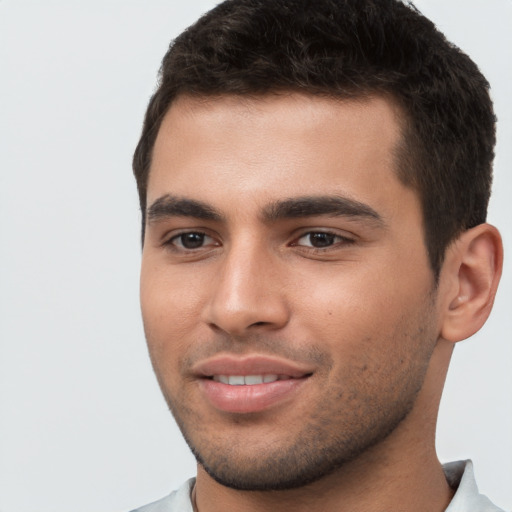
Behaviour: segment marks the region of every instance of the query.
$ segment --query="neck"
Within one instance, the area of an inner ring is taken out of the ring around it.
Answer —
[[[241,491],[228,488],[216,482],[199,465],[195,492],[195,504],[198,512],[227,512],[243,510],[247,512],[259,512],[271,510],[278,512],[349,512],[394,512],[398,510],[414,510],[418,512],[443,512],[451,500],[453,493],[446,481],[442,468],[435,452],[435,429],[438,406],[442,389],[439,384],[444,381],[451,352],[451,345],[441,340],[436,348],[422,389],[419,394],[414,408],[396,429],[385,440],[369,449],[359,457],[318,481],[300,488],[281,491]]]

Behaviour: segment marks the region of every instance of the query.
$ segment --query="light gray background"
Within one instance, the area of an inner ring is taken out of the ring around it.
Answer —
[[[155,382],[145,348],[138,306],[139,216],[135,185],[131,175],[131,156],[139,134],[144,110],[155,83],[157,68],[170,40],[216,1],[108,0],[0,0],[0,512],[83,512],[122,511],[163,496],[195,471],[195,464],[172,421]],[[471,55],[491,81],[499,123],[499,141],[490,220],[501,228],[508,253],[503,280],[493,316],[481,333],[457,347],[441,409],[438,446],[441,461],[472,457],[481,490],[509,511],[512,507],[512,277],[511,262],[512,134],[511,71],[512,53],[512,0],[423,0],[416,3],[457,44]]]

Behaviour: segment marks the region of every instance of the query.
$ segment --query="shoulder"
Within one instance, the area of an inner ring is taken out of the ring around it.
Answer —
[[[505,512],[496,506],[484,495],[480,494],[475,480],[472,461],[468,460],[466,461],[459,461],[453,462],[443,465],[443,467],[448,483],[455,491],[454,497],[445,512]]]
[[[190,494],[195,482],[195,478],[192,478],[186,482],[177,490],[165,497],[157,501],[133,510],[132,512],[193,512],[193,509],[191,501]]]

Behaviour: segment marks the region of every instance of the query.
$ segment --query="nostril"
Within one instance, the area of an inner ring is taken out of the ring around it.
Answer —
[[[259,321],[261,322],[256,322],[252,324],[250,325],[252,326],[256,326],[254,327],[260,326],[264,326],[268,324],[268,322],[267,322]]]
[[[221,331],[236,336],[242,335],[250,330],[254,332],[267,329],[274,330],[282,328],[287,324],[289,317],[289,312],[283,299],[279,294],[274,294],[270,297],[261,297],[253,290],[254,294],[233,292],[229,294],[225,290],[219,288],[206,306],[202,318],[215,332]]]

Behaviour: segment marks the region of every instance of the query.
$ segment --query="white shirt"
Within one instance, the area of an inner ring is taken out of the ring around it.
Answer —
[[[486,496],[479,493],[476,483],[473,470],[473,465],[471,460],[448,463],[442,466],[448,482],[452,488],[457,488],[456,492],[450,504],[447,508],[445,512],[505,512],[493,504]]]
[[[445,512],[505,512],[496,506],[485,496],[479,493],[475,480],[472,461],[467,461],[459,461],[446,464],[443,467],[447,480],[450,486],[457,489],[451,502]],[[132,511],[133,512],[193,512],[190,494],[196,479],[192,478],[175,491],[160,500]]]

